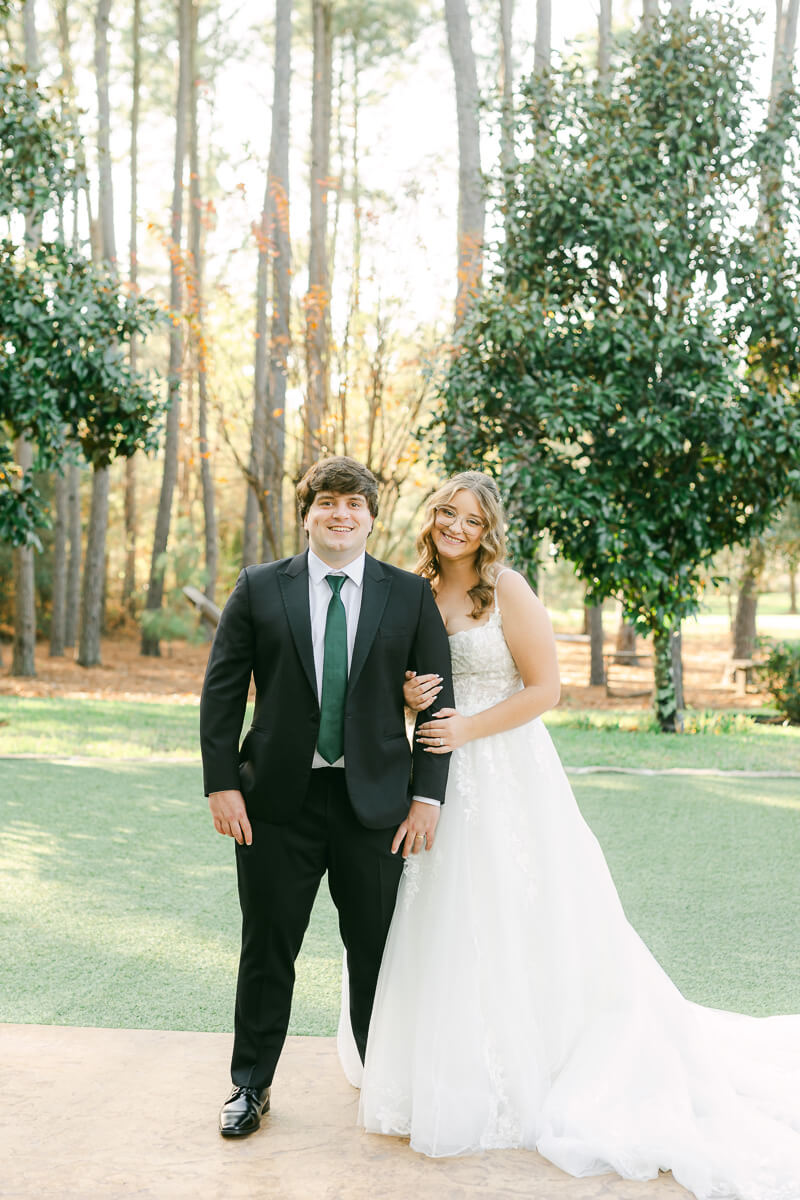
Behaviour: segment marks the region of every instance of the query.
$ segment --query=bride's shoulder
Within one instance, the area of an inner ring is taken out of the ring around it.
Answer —
[[[505,621],[506,617],[529,618],[540,618],[546,615],[546,610],[523,574],[516,570],[504,567],[498,573],[495,579],[495,592],[499,609]]]

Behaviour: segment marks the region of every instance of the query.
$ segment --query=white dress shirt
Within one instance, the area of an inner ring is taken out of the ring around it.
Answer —
[[[346,577],[340,593],[346,616],[348,673],[351,665],[362,600],[365,563],[365,552],[341,568],[330,567],[309,548],[308,553],[309,597],[312,644],[318,700],[321,705],[324,655],[324,642],[328,608],[332,591],[326,579],[327,575],[342,575]],[[311,768],[333,767],[344,768],[344,755],[330,765],[316,748]],[[414,799],[439,806],[439,801],[415,795]]]

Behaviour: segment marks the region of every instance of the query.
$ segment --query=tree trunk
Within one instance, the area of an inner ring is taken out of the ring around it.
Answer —
[[[634,625],[627,622],[621,616],[618,628],[615,645],[616,650],[625,654],[626,658],[615,660],[619,662],[625,662],[630,665],[640,666],[640,659],[630,657],[636,650],[637,632]]]
[[[113,190],[110,139],[109,56],[109,23],[112,0],[98,0],[96,12],[94,54],[98,108],[98,217],[100,226],[103,257],[112,268],[116,267],[116,249],[113,202]]]
[[[83,668],[101,664],[101,635],[103,602],[105,586],[105,549],[107,528],[110,467],[94,467],[92,479],[92,498],[82,583],[80,640],[77,661]]]
[[[325,426],[329,394],[329,347],[330,289],[327,254],[327,196],[329,184],[331,121],[332,58],[332,0],[312,0],[312,10],[314,58],[312,96],[309,267],[309,287],[305,299],[307,382],[303,450],[303,467],[308,466],[320,453],[328,450]]]
[[[28,72],[34,76],[38,75],[40,64],[38,41],[35,16],[35,0],[24,0],[22,15],[23,19],[23,33],[25,49],[25,65]]]
[[[268,216],[269,204],[269,180],[267,180],[257,241],[258,250],[256,288],[256,331],[254,351],[254,380],[250,454],[242,542],[242,567],[259,562],[259,539],[260,517],[265,481],[266,434],[268,334],[268,294],[269,262],[271,251]]]
[[[259,246],[256,291],[256,331],[253,412],[251,430],[251,443],[243,525],[241,562],[243,567],[259,562],[259,536],[260,520],[259,489],[264,477],[264,465],[263,456],[266,437],[266,397],[259,385],[266,372],[259,364],[260,356],[266,358],[266,346],[261,346],[262,329],[266,330],[266,279],[267,271],[266,254]]]
[[[109,488],[107,463],[94,466],[91,507],[81,600],[80,640],[78,662],[85,667],[100,663],[100,645],[104,616],[106,553],[105,541],[107,529]],[[98,109],[98,220],[100,239],[100,256],[112,271],[116,270],[116,251],[110,142],[109,58],[109,21],[112,0],[98,0],[96,11],[94,55]],[[96,579],[86,579],[89,572],[98,572]],[[104,511],[97,511],[96,505],[104,505]]]
[[[658,17],[658,0],[643,0],[642,24],[644,28],[652,28]]]
[[[797,579],[798,561],[791,559],[788,565],[790,605],[790,614],[796,615],[798,611],[797,596]]]
[[[125,559],[122,596],[123,607],[130,615],[135,616],[137,515],[137,472],[135,456],[130,456],[125,463],[124,508],[125,547]],[[132,369],[135,369],[137,360],[132,337],[130,346],[129,360]]]
[[[685,707],[684,699],[682,651],[682,630],[680,624],[672,633],[671,651],[672,657],[673,681],[675,692],[675,700],[677,709],[680,715]]]
[[[141,83],[141,0],[133,0],[132,32],[133,56],[131,121],[130,128],[130,215],[129,238],[129,276],[131,291],[136,294],[138,287],[138,144]],[[137,520],[137,469],[135,455],[126,459],[125,468],[124,517],[125,537],[125,561],[122,596],[122,607],[133,616],[135,612]],[[138,364],[138,341],[134,334],[129,342],[129,362],[132,371],[136,371]]]
[[[663,732],[677,733],[682,731],[683,724],[676,693],[673,669],[673,633],[670,627],[661,627],[653,631],[655,691],[655,712],[660,727]]]
[[[276,11],[272,117],[269,162],[258,245],[254,400],[250,463],[243,543],[243,565],[258,559],[279,558],[282,552],[283,514],[282,495],[285,449],[286,374],[290,341],[289,314],[290,305],[291,259],[289,227],[289,142],[292,0],[278,0]],[[270,266],[272,286],[272,322],[269,328],[268,301]]]
[[[194,335],[198,390],[198,445],[204,518],[205,564],[206,581],[205,594],[213,602],[215,597],[218,566],[217,526],[214,485],[211,467],[208,433],[208,402],[206,345],[204,334],[202,212],[200,181],[198,112],[199,77],[197,67],[197,37],[200,3],[196,0],[192,6],[190,57],[191,82],[190,96],[190,246],[194,279]]]
[[[35,605],[35,563],[33,546],[21,546],[14,549],[12,555],[15,586],[14,603],[14,638],[11,674],[16,676],[29,677],[35,675],[36,612]],[[22,11],[26,69],[31,76],[37,77],[39,69],[39,54],[35,18],[34,0],[25,0]],[[24,437],[16,440],[16,455],[18,464],[24,473],[30,472],[33,461],[33,447]],[[25,225],[26,242],[34,246],[40,239],[40,227],[26,214]]]
[[[289,167],[292,0],[278,0],[276,10],[275,64],[269,170],[270,236],[272,247],[272,316],[270,338],[269,410],[267,414],[267,424],[270,434],[266,457],[266,497],[269,516],[268,526],[274,536],[270,540],[265,529],[264,542],[269,541],[273,557],[282,555],[283,511],[282,494],[285,453],[285,419],[290,327],[291,249],[289,215]]]
[[[602,603],[598,604],[586,605],[588,620],[590,640],[590,671],[589,686],[604,686],[606,682],[604,659],[604,640],[602,616]]]
[[[602,87],[607,86],[610,76],[610,48],[611,34],[612,0],[600,0],[598,18],[598,80]]]
[[[552,36],[551,38],[552,10],[551,0],[537,0],[536,9],[537,16],[534,55],[534,71],[540,72],[550,68]]]
[[[479,94],[475,57],[472,44],[470,18],[465,0],[444,0],[449,50],[454,74],[457,114],[459,158],[459,186],[457,264],[457,287],[455,311],[455,331],[463,324],[471,300],[480,284],[482,266],[485,220],[485,197],[480,155]]]
[[[500,35],[501,51],[500,74],[500,88],[502,107],[501,142],[501,163],[504,177],[507,181],[513,173],[515,163],[515,155],[513,133],[513,12],[514,0],[500,0]]]
[[[167,415],[163,474],[153,544],[146,610],[155,613],[162,607],[164,587],[164,568],[163,557],[167,549],[171,519],[172,501],[177,478],[180,423],[180,378],[183,350],[183,340],[181,320],[182,290],[182,266],[180,259],[183,213],[183,172],[187,149],[187,116],[189,96],[189,46],[191,22],[191,0],[179,0],[179,78],[176,111],[176,134],[171,217],[170,290],[170,308],[173,315],[173,323],[170,329],[169,364],[168,368],[169,408]],[[160,656],[159,637],[142,630],[141,654],[148,656]]]
[[[79,622],[82,536],[81,503],[80,491],[81,471],[77,461],[71,461],[67,468],[67,519],[69,539],[69,556],[67,568],[65,625],[65,647],[74,647],[77,640]]]
[[[36,630],[34,550],[32,546],[21,546],[13,549],[13,564],[15,600],[14,609],[14,635],[11,674],[15,676],[35,677],[35,650]],[[31,470],[33,459],[32,445],[24,437],[16,440],[16,461],[24,474]]]
[[[769,115],[773,117],[778,99],[782,91],[791,84],[792,70],[798,23],[798,12],[800,8],[800,0],[776,0],[776,18],[769,102]]]
[[[73,119],[77,117],[77,105],[70,45],[69,0],[57,0],[56,11],[60,57],[63,81],[63,91],[68,100]],[[80,196],[82,192],[85,198],[88,225],[91,230],[93,223],[91,195],[87,176],[84,145],[82,139],[78,139],[75,145],[75,167],[72,190],[73,205],[71,243],[74,252],[78,253],[80,246],[79,215]]]
[[[16,547],[13,552],[13,560],[15,599],[13,654],[11,672],[12,676],[31,677],[36,676],[35,663],[35,647],[36,633],[34,552],[32,546]]]
[[[734,623],[732,658],[737,659],[751,659],[754,655],[757,635],[756,622],[759,586],[765,563],[766,554],[763,541],[759,537],[749,544],[743,573],[740,580]]]
[[[337,370],[338,378],[338,410],[336,416],[340,454],[349,455],[349,428],[350,352],[352,336],[355,326],[355,315],[360,309],[361,257],[362,241],[362,209],[360,179],[360,99],[361,69],[359,55],[359,38],[357,32],[350,33],[351,80],[351,176],[349,187],[352,215],[352,266],[346,318],[339,346]],[[341,174],[344,180],[345,144],[343,126],[345,111],[344,88],[346,69],[344,52],[341,57],[337,96],[337,143]],[[339,224],[342,197],[346,187],[342,183],[337,189],[329,260],[331,275],[335,273],[337,232]]]
[[[67,474],[68,467],[64,466],[63,470],[54,472],[54,502],[55,516],[54,531],[50,657],[60,657],[64,655],[65,645],[67,588],[67,546],[68,500],[69,484]]]

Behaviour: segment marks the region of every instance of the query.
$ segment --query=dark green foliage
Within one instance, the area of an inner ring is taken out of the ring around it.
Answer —
[[[774,698],[778,709],[794,724],[800,724],[800,641],[786,641],[773,644],[766,660],[759,668],[769,691]]]
[[[21,65],[0,65],[0,151],[3,167],[0,177],[0,216],[8,216],[16,212],[39,215],[52,206],[64,195],[71,181],[72,169],[71,144],[72,132]],[[0,19],[5,14],[0,6]]]
[[[157,308],[149,301],[125,294],[112,277],[58,243],[47,243],[28,253],[7,242],[0,244],[0,416],[11,437],[25,433],[37,446],[37,468],[55,465],[69,440],[79,443],[88,462],[104,466],[117,456],[125,457],[154,445],[164,404],[148,378],[131,371],[125,349],[132,334],[146,332],[158,318]],[[18,544],[31,540],[45,516],[41,498],[30,477],[17,482],[5,464],[10,461],[10,444],[0,442],[0,539]]]
[[[30,472],[22,478],[13,464],[12,439],[23,435],[36,445],[36,470],[56,466],[69,442],[77,443],[92,465],[106,465],[114,458],[152,447],[164,404],[148,378],[130,371],[125,348],[133,334],[145,335],[158,318],[154,304],[126,293],[110,273],[98,269],[65,245],[32,238],[21,245],[8,238],[0,244],[0,540],[16,545],[38,542],[36,530],[47,523],[46,507]],[[0,178],[0,216],[36,224],[62,198],[73,176],[73,131],[61,122],[47,98],[21,67],[0,68],[0,149],[4,165]]]
[[[797,96],[785,92],[772,119],[753,134],[749,31],[740,18],[716,14],[683,22],[677,16],[632,39],[613,87],[606,92],[577,68],[528,83],[517,116],[518,166],[503,186],[508,222],[491,283],[475,306],[442,389],[439,414],[450,469],[480,463],[501,476],[509,503],[518,556],[530,559],[544,527],[587,584],[592,600],[618,595],[643,631],[662,633],[696,609],[705,569],[716,551],[763,531],[778,505],[800,484],[800,416],[794,391],[800,372],[800,259],[786,232],[797,225]],[[667,668],[658,711],[670,707],[671,673]]]

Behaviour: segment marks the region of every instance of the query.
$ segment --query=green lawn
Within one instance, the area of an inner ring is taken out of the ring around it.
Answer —
[[[570,766],[596,765],[661,769],[684,767],[763,771],[800,771],[800,726],[756,724],[746,717],[739,719],[744,728],[726,732],[689,733],[677,736],[636,728],[628,730],[614,727],[621,722],[639,723],[645,713],[625,714],[606,712],[589,714],[558,709],[544,718],[563,762]]]
[[[106,760],[168,758],[180,763],[198,760],[198,709],[194,705],[96,700],[26,699],[0,696],[0,755],[25,753],[52,756],[85,756]],[[800,771],[800,727],[750,726],[746,731],[673,737],[638,730],[634,732],[604,727],[602,721],[619,721],[619,714],[592,714],[592,728],[574,727],[585,722],[582,714],[558,709],[545,718],[563,761],[570,766],[591,765],[638,766],[657,768],[677,766],[719,767],[734,769]]]
[[[0,754],[40,754],[54,757],[67,756],[86,756],[104,759],[147,759],[153,756],[185,761],[197,759],[199,710],[197,705],[169,702],[117,701],[86,699],[21,698],[0,696]]]
[[[212,832],[196,765],[56,764],[6,760],[0,763],[3,836],[0,849],[0,1021],[228,1031],[231,1025],[238,931],[232,844]],[[797,918],[800,901],[800,786],[797,781],[651,778],[608,776],[577,780],[580,805],[604,847],[630,919],[686,995],[703,1002],[753,1013],[797,1011],[800,992],[800,941]],[[323,887],[300,963],[292,1032],[332,1034],[338,1007],[340,951],[331,904]]]

